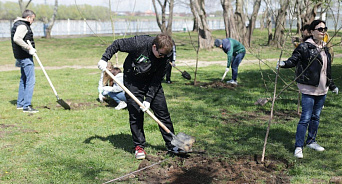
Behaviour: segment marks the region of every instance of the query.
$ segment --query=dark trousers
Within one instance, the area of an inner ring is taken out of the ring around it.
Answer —
[[[171,75],[172,65],[168,63],[166,66],[166,81],[171,81]]]
[[[126,93],[127,102],[127,106],[129,113],[130,128],[131,130],[134,146],[139,146],[144,148],[146,143],[144,130],[143,126],[144,118],[144,112],[141,110],[139,105]],[[156,92],[155,98],[152,101],[150,107],[153,111],[155,116],[174,134],[174,130],[173,125],[168,110],[164,93],[161,85],[160,88]],[[126,87],[134,94],[134,96],[142,102],[144,101],[144,97],[147,91],[143,89],[139,89],[138,87],[129,85],[131,86]],[[171,141],[173,137],[169,134],[159,126],[162,136],[168,149],[172,149]]]

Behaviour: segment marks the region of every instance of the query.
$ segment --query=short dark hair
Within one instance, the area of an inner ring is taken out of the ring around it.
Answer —
[[[22,14],[22,18],[25,18],[29,16],[30,17],[34,15],[36,16],[36,14],[31,10],[26,9]]]
[[[158,34],[152,43],[156,45],[157,49],[161,49],[164,48],[167,53],[168,54],[172,52],[173,46],[173,41],[171,37],[172,36],[166,35],[168,34],[160,33],[162,34]]]
[[[315,30],[315,28],[318,24],[323,23],[326,25],[326,22],[322,20],[316,20],[312,21],[310,25],[310,29],[311,31]]]
[[[310,24],[306,24],[302,27],[301,31],[308,30],[306,31],[310,31]]]

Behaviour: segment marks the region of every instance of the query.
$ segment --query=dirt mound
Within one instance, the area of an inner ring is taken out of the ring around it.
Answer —
[[[253,156],[248,156],[237,158],[211,157],[201,154],[192,153],[186,157],[171,157],[161,162],[162,158],[149,156],[141,162],[139,169],[142,170],[134,175],[134,177],[139,179],[139,183],[147,183],[151,184],[156,183],[187,184],[192,184],[215,183],[219,184],[234,183],[290,183],[290,177],[284,174],[288,167],[288,162],[274,159],[266,159],[265,164],[259,164]],[[153,165],[159,161],[160,163]],[[151,167],[147,166],[154,165]]]
[[[198,86],[202,88],[220,88],[235,89],[237,86],[238,85],[228,84],[227,83],[223,81],[219,81],[207,82],[209,83],[197,81],[195,86]],[[191,83],[187,83],[187,85],[194,85],[194,84],[192,81]]]

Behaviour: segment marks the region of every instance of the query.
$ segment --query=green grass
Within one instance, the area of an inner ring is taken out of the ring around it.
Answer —
[[[97,85],[100,73],[98,69],[67,69],[47,70],[60,98],[71,103],[73,109],[69,111],[57,106],[56,99],[41,70],[36,69],[36,82],[32,104],[39,109],[39,113],[32,115],[25,114],[15,108],[20,73],[16,71],[1,72],[0,102],[0,183],[102,183],[136,170],[141,162],[134,159],[127,110],[118,111],[97,102]],[[218,88],[206,88],[198,86],[188,85],[177,70],[173,70],[172,78],[174,82],[172,85],[163,85],[169,108],[176,132],[183,132],[196,137],[197,141],[193,148],[197,150],[204,150],[210,155],[216,155],[229,158],[244,155],[261,155],[270,111],[271,103],[258,107],[253,103],[260,98],[272,97],[275,75],[267,65],[244,60],[239,70],[239,87],[234,89]],[[304,148],[304,159],[298,160],[293,157],[296,126],[299,118],[296,114],[297,106],[297,88],[293,84],[290,89],[286,90],[276,102],[274,119],[271,128],[265,156],[288,160],[291,167],[287,170],[292,183],[311,183],[318,180],[327,183],[332,176],[342,176],[342,160],[340,139],[342,135],[340,128],[342,124],[341,97],[329,92],[321,117],[318,140],[327,150],[323,152],[315,152]],[[96,36],[87,38],[67,39],[36,39],[39,57],[45,66],[81,65],[83,66],[96,65],[106,47]],[[146,115],[145,126],[148,154],[155,155],[161,150],[165,150],[163,141],[156,123]],[[224,67],[216,65],[199,68],[197,78],[201,83],[219,81],[224,71]],[[177,53],[180,60],[194,59],[195,55],[186,33],[176,33],[174,36],[176,43],[185,43],[178,47]],[[10,47],[10,41],[1,41],[0,46],[2,53],[0,65],[15,64]],[[210,51],[200,51],[201,60],[213,61],[226,60],[225,55],[222,51],[214,49]],[[340,71],[342,71],[342,58],[335,58],[333,66],[333,75],[337,86],[342,86]],[[280,50],[262,46],[264,40],[255,42],[255,47],[271,51],[268,57],[266,52],[261,54],[264,60],[279,57]],[[293,70],[284,70],[280,71],[282,79],[288,83],[293,79]],[[286,85],[280,81],[278,85],[278,92]],[[186,70],[194,77],[192,70],[187,67],[182,67]],[[101,37],[110,44],[111,37]],[[276,62],[266,62],[273,69]],[[245,58],[256,58],[250,52]],[[120,61],[123,62],[124,54],[119,53]],[[215,38],[224,32],[214,32]],[[341,51],[339,46],[334,50]]]

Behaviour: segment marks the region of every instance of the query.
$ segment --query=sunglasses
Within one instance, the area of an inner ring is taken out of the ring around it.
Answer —
[[[324,27],[321,27],[313,30],[318,30],[320,32],[324,32],[322,31],[327,32],[328,28],[326,27],[322,28]]]
[[[157,51],[159,56],[162,57],[170,57],[172,54],[172,52],[168,53],[169,54],[160,53],[159,49],[156,47],[156,51]]]

